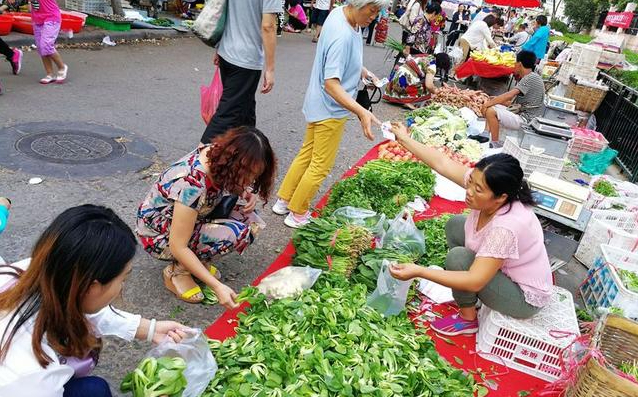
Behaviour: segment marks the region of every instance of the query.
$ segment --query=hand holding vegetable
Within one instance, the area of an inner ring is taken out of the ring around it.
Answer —
[[[419,277],[419,274],[422,267],[412,263],[405,264],[394,264],[390,266],[389,270],[391,275],[395,278],[403,281],[413,279]]]
[[[224,284],[220,283],[217,287],[213,289],[218,299],[220,304],[224,306],[226,309],[231,310],[239,307],[235,300],[237,295],[232,289]]]
[[[152,338],[153,343],[158,344],[167,338],[171,338],[175,343],[180,343],[182,339],[186,337],[186,330],[189,330],[185,326],[179,323],[172,321],[157,321],[154,334]]]

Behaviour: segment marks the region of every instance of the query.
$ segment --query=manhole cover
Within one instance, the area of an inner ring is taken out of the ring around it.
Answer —
[[[111,160],[123,156],[126,152],[126,147],[112,138],[105,137],[97,134],[84,131],[56,131],[54,132],[46,132],[29,135],[19,139],[16,143],[16,147],[21,153],[34,158],[49,162],[63,164],[93,164]]]
[[[136,135],[115,127],[81,122],[35,122],[0,128],[0,166],[29,174],[65,178],[77,178],[98,177],[120,173],[135,172],[148,167],[152,164],[151,158],[155,155],[157,149]]]

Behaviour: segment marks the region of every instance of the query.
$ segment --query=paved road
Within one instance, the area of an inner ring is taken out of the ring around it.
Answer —
[[[0,240],[0,253],[6,260],[16,260],[28,256],[35,239],[55,216],[68,207],[85,203],[103,204],[114,209],[129,225],[133,225],[136,208],[158,172],[171,162],[194,148],[204,128],[199,112],[199,86],[209,82],[212,74],[211,50],[195,39],[177,39],[155,44],[144,44],[92,50],[62,50],[62,55],[70,67],[68,83],[61,85],[42,86],[37,83],[44,71],[35,52],[26,53],[21,76],[12,76],[4,65],[0,72],[6,93],[0,97],[0,127],[35,121],[82,121],[116,126],[144,139],[158,148],[153,167],[145,171],[91,179],[56,179],[47,176],[41,185],[30,185],[26,182],[35,175],[0,168],[0,194],[11,197],[14,204],[9,227]],[[271,94],[257,97],[258,126],[270,137],[279,159],[278,183],[300,145],[303,137],[304,123],[301,107],[315,48],[307,35],[285,35],[279,42],[277,53],[276,87]],[[118,307],[150,317],[175,319],[191,326],[205,327],[221,314],[221,308],[180,303],[162,286],[161,275],[163,264],[140,251],[134,261],[134,269]],[[241,288],[261,273],[276,256],[292,233],[268,210],[264,210],[268,228],[243,256],[231,255],[218,262],[224,279],[234,288]],[[117,386],[125,373],[132,368],[150,347],[145,343],[127,343],[108,339],[97,372]],[[357,120],[349,120],[335,168],[322,188],[321,193],[371,147],[372,143],[364,139]],[[365,65],[382,77],[390,70],[391,61],[385,62],[386,50],[379,47],[365,47]],[[400,109],[381,103],[374,111],[381,120],[399,117]]]

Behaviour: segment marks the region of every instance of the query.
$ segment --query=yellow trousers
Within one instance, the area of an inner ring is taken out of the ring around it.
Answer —
[[[308,124],[302,147],[290,166],[277,194],[279,198],[288,202],[288,207],[294,214],[304,214],[309,209],[311,201],[334,165],[347,118],[340,119],[328,119]]]

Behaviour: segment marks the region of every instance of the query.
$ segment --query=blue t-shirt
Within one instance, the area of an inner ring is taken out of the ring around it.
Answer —
[[[343,118],[348,116],[349,111],[337,103],[325,90],[325,80],[335,78],[339,79],[344,90],[354,98],[360,81],[363,64],[363,46],[359,29],[354,29],[348,22],[344,13],[344,8],[340,7],[331,12],[324,23],[317,47],[316,54],[303,106],[303,112],[308,123],[315,122],[332,118]]]
[[[540,26],[528,41],[523,45],[522,50],[526,51],[530,51],[534,53],[539,60],[544,58],[545,54],[547,50],[547,45],[549,41],[550,31],[549,26]]]

